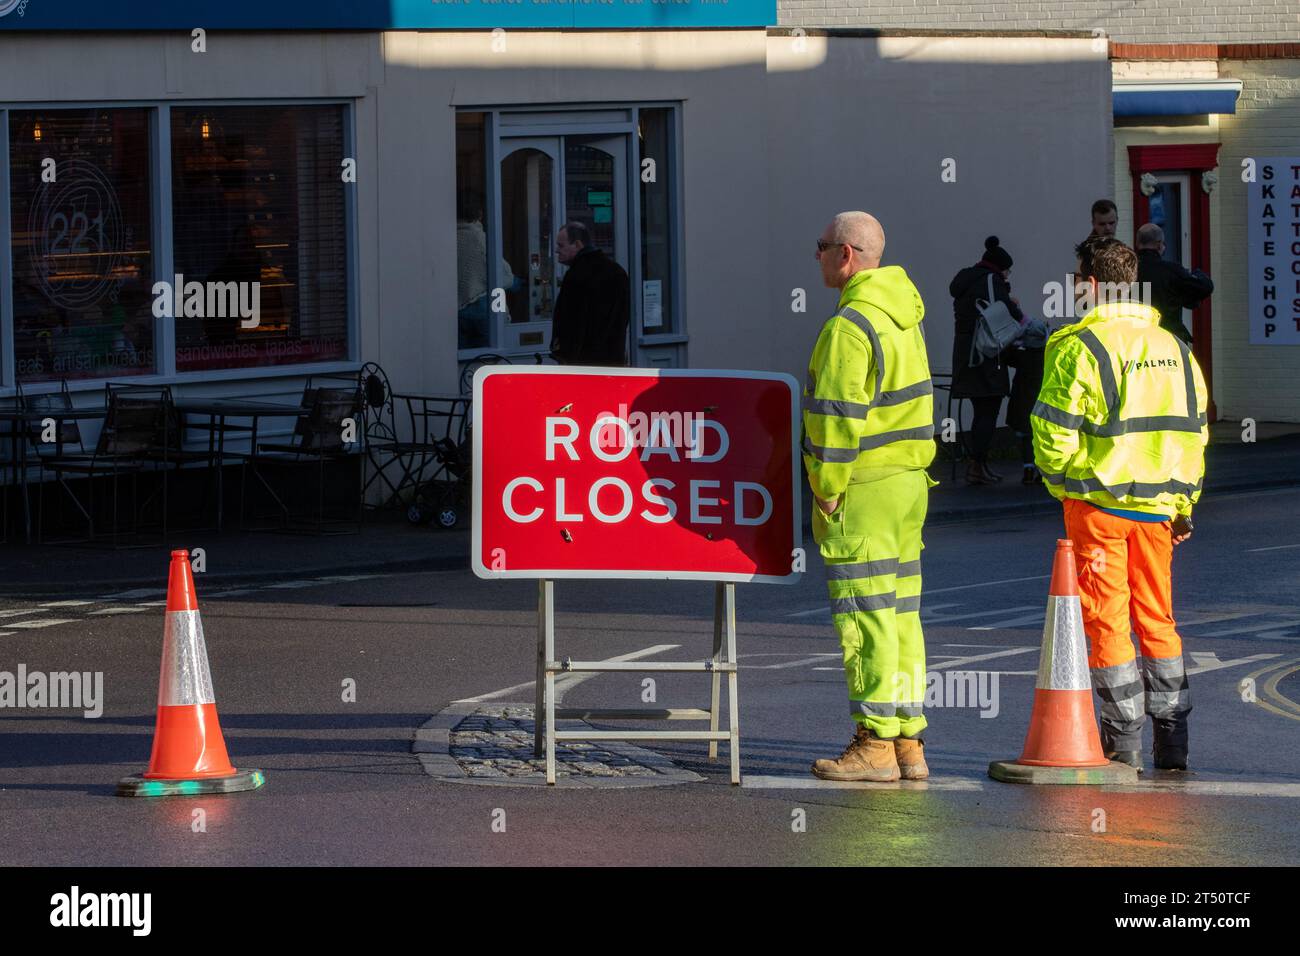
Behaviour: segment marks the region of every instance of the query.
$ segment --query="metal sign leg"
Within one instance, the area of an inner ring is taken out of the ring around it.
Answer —
[[[540,595],[544,661],[545,715],[546,782],[549,786],[556,783],[555,760],[555,673],[547,664],[555,660],[554,633],[554,582],[550,580],[542,580]]]
[[[716,733],[719,728],[721,680],[721,671],[715,667],[721,662],[724,615],[724,582],[715,582],[714,626],[712,662],[715,668],[712,672],[711,681],[710,731]],[[711,762],[717,759],[718,751],[718,742],[710,739],[708,747],[708,758]]]
[[[735,584],[728,582],[725,586],[725,615],[728,663],[732,665],[728,671],[728,683],[731,783],[738,786],[741,782],[738,713],[738,680],[735,617]]]
[[[539,758],[543,755],[544,739],[545,686],[546,639],[547,597],[546,586],[548,582],[539,579],[537,651],[534,720],[535,725],[534,746],[534,759]]]

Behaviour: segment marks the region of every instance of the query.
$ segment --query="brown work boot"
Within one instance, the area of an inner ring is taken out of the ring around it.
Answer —
[[[892,741],[880,739],[864,726],[860,726],[839,760],[819,759],[812,766],[812,773],[823,780],[891,782],[901,779]]]
[[[905,780],[924,780],[930,775],[923,753],[923,741],[917,738],[905,738],[900,736],[894,740],[895,753],[901,776]]]

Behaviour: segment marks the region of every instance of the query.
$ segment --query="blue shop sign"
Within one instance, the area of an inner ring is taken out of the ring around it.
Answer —
[[[776,24],[776,0],[276,0],[184,0],[141,0],[113,3],[97,0],[0,0],[0,30],[52,31],[61,30],[143,31],[242,30],[400,30],[546,28],[614,29],[637,28],[764,27]]]

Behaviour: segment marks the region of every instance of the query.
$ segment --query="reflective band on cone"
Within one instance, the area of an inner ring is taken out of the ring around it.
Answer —
[[[260,771],[239,771],[232,767],[220,728],[204,638],[187,550],[172,551],[158,696],[155,736],[148,769],[144,774],[124,779],[119,785],[119,795],[163,795],[171,793],[199,793],[254,789],[264,781]]]
[[[990,776],[1008,782],[1053,783],[1118,783],[1110,777],[1137,777],[1133,770],[1107,760],[1103,752],[1095,716],[1073,546],[1070,540],[1057,540],[1032,713],[1021,756],[1016,762],[997,761],[990,765]]]

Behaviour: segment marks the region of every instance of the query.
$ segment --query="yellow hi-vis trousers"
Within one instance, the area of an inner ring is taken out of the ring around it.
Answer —
[[[855,721],[865,725],[881,738],[916,737],[928,726],[922,711],[926,682],[924,642],[920,618],[922,528],[927,510],[930,481],[924,470],[913,470],[870,482],[850,485],[835,512],[828,516],[813,504],[813,531],[825,561],[833,620],[842,645],[850,712]]]

